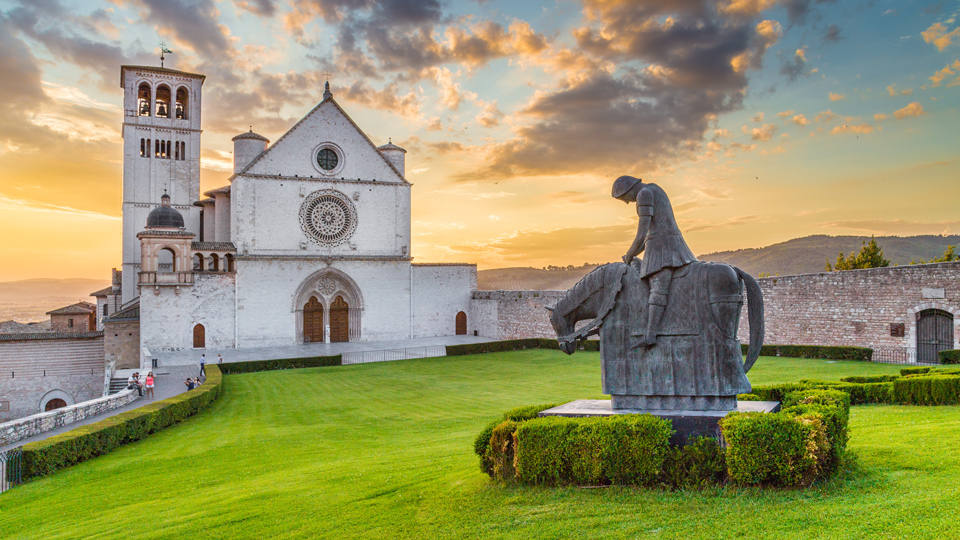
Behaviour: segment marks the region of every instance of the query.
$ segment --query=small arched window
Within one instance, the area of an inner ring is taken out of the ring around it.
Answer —
[[[146,151],[145,144],[146,142],[144,138],[140,138],[140,157],[145,157],[146,155]]]
[[[176,93],[175,114],[175,119],[187,119],[188,103],[188,90],[184,87],[178,88]]]
[[[103,306],[102,313],[103,316],[107,316],[108,314],[108,304],[104,304]]]
[[[216,254],[211,254],[210,270],[213,271],[219,271],[219,256]]]
[[[164,84],[157,87],[156,100],[156,116],[159,117],[170,118],[171,93],[170,88]]]
[[[139,85],[138,90],[138,99],[137,108],[139,116],[150,116],[151,112],[150,99],[151,101],[151,86],[145,82]]]
[[[234,257],[230,254],[225,254],[225,261],[224,266],[226,272],[235,272],[234,263]]]
[[[156,157],[160,157],[161,155],[160,150],[161,152],[160,145],[161,141],[160,140],[156,140],[155,142],[154,140],[154,156]]]
[[[175,141],[174,146],[175,154],[175,158],[176,160],[180,160],[180,143]]]
[[[200,272],[204,271],[204,257],[199,253],[194,255],[194,261],[193,272]]]
[[[172,249],[168,248],[162,248],[158,254],[158,263],[157,272],[166,273],[174,272],[175,267],[176,257]]]

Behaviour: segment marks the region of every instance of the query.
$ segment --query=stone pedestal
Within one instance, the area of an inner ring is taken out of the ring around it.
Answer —
[[[539,416],[587,417],[596,416],[607,416],[627,414],[649,414],[671,420],[674,431],[669,443],[674,446],[685,444],[688,439],[700,436],[706,436],[720,440],[721,436],[719,425],[719,420],[731,412],[779,412],[780,402],[760,401],[738,401],[735,409],[728,411],[661,410],[651,409],[613,409],[609,400],[577,400],[540,412]]]

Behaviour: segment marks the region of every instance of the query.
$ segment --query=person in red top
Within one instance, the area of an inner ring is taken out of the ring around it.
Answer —
[[[150,371],[145,379],[145,387],[147,392],[146,394],[148,398],[154,398],[154,375]]]

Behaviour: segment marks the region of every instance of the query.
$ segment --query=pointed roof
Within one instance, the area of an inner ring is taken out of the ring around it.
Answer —
[[[296,123],[286,132],[264,151],[249,163],[240,171],[231,176],[228,180],[232,182],[235,177],[244,174],[263,159],[286,138],[298,128],[303,123],[312,116],[325,105],[329,103],[346,118],[368,144],[391,170],[396,173],[403,183],[409,184],[402,173],[380,152],[378,148],[369,137],[356,123],[350,116],[336,101],[329,90],[329,83],[327,83],[327,88],[324,94],[324,99]],[[203,194],[208,196],[213,192],[207,192]],[[225,188],[229,189],[229,185]]]

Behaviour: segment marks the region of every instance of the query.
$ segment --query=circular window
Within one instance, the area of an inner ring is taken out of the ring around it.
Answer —
[[[330,247],[339,245],[345,242],[355,231],[357,221],[355,208],[351,201],[343,194],[334,190],[322,190],[310,194],[301,206],[300,215],[301,226],[305,234],[312,240],[320,245]]]
[[[317,162],[321,169],[328,171],[332,171],[337,167],[339,160],[336,152],[329,148],[322,148],[317,154]]]

